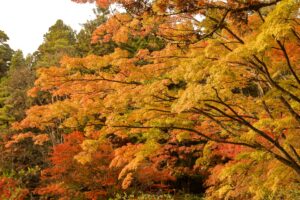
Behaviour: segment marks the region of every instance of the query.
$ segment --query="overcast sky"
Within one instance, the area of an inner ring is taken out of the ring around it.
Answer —
[[[9,44],[14,49],[22,49],[25,55],[34,52],[43,40],[43,35],[47,32],[49,27],[55,23],[57,19],[62,19],[66,24],[71,26],[74,30],[80,30],[80,25],[89,19],[94,19],[93,8],[95,8],[94,4],[78,4],[74,3],[70,0],[0,0],[0,30],[3,30],[10,38]]]

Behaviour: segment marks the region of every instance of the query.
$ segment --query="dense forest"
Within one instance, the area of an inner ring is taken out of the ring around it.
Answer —
[[[279,200],[295,200],[300,198],[300,2],[295,0],[83,0],[71,0],[75,3],[96,3],[95,18],[82,25],[81,31],[77,32],[59,19],[44,36],[44,41],[35,52],[24,57],[22,50],[13,50],[8,44],[9,38],[4,31],[0,32],[0,199],[7,200],[128,200],[224,200]]]

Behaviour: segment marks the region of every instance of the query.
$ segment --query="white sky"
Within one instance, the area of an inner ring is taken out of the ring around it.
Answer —
[[[93,19],[94,15],[92,10],[96,6],[93,4],[77,4],[69,0],[0,0],[0,30],[3,30],[8,36],[10,38],[9,43],[11,47],[15,50],[19,49],[23,50],[24,54],[33,53],[43,41],[43,35],[48,31],[49,27],[55,23],[57,19],[62,19],[66,24],[71,26],[75,30],[79,31],[81,27],[80,25],[89,19]]]

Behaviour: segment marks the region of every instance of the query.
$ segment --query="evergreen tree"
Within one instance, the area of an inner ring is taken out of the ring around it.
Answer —
[[[96,17],[95,19],[87,21],[87,22],[83,24],[83,27],[77,35],[77,42],[76,46],[77,52],[81,57],[86,56],[91,54],[100,55],[104,55],[113,51],[114,49],[114,44],[113,42],[107,43],[99,43],[101,42],[92,43],[91,40],[93,33],[96,29],[97,27],[106,22],[109,14],[109,10],[100,8],[99,7],[93,10]]]
[[[39,67],[48,67],[56,65],[58,65],[60,60],[64,55],[75,56],[76,54],[75,43],[76,45],[76,38],[75,33],[70,26],[65,25],[63,21],[61,20],[57,20],[55,24],[49,28],[49,30],[44,36],[44,40],[43,44],[40,45],[37,52],[35,52],[36,60],[36,66]]]
[[[9,124],[14,121],[23,119],[25,116],[25,109],[31,105],[30,100],[27,96],[27,90],[33,85],[34,79],[34,74],[33,72],[24,58],[22,51],[18,49],[13,55],[11,59],[11,64],[6,76],[1,79],[0,88],[0,102],[1,106],[0,111],[0,123],[3,129],[8,128]]]
[[[4,31],[0,30],[0,75],[1,77],[4,76],[4,75],[8,69],[10,60],[11,60],[12,55],[13,51],[7,43],[7,42],[9,39],[9,38],[5,33]]]

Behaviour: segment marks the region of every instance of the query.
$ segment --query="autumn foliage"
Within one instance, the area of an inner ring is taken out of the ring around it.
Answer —
[[[45,196],[59,197],[65,199],[70,199],[81,196],[90,199],[95,199],[107,196],[112,190],[113,186],[117,185],[117,173],[113,170],[109,170],[109,165],[112,159],[112,147],[108,144],[102,144],[93,155],[91,155],[92,162],[86,165],[79,164],[74,158],[82,149],[80,146],[84,139],[84,135],[79,132],[74,132],[64,137],[64,143],[56,146],[54,148],[50,158],[51,163],[51,167],[42,170],[41,175],[42,181],[44,186],[41,186],[35,190],[36,193]]]
[[[103,9],[117,6],[121,12],[110,13],[106,19],[94,29],[89,39],[93,45],[110,48],[104,53],[83,55],[77,54],[60,56],[60,63],[55,66],[38,67],[36,83],[28,92],[29,97],[43,100],[29,108],[24,119],[12,124],[11,130],[18,133],[12,136],[3,144],[4,148],[13,148],[26,139],[36,148],[44,146],[51,150],[47,157],[48,163],[41,169],[39,185],[30,191],[41,198],[64,199],[98,199],[111,197],[120,192],[170,193],[176,196],[179,192],[204,194],[206,199],[299,199],[300,151],[299,140],[300,110],[299,46],[300,40],[299,2],[294,0],[252,1],[212,1],[200,0],[184,1],[170,0],[166,1],[128,0],[72,0],[78,3],[95,3]]]
[[[27,196],[28,192],[28,190],[27,189],[19,188],[17,181],[11,178],[3,177],[0,180],[0,195],[1,199],[9,199],[22,200]]]

